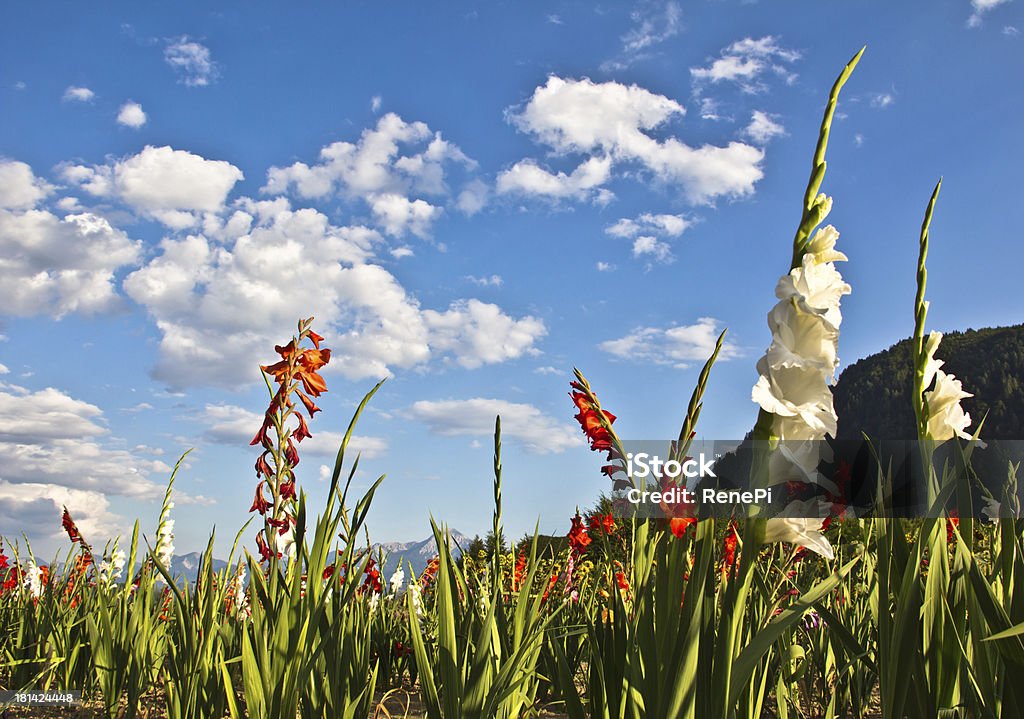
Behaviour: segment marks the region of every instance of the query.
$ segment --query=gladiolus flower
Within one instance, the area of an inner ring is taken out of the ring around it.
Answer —
[[[62,518],[62,527],[67,533],[71,542],[85,545],[83,539],[67,508],[64,506]]]
[[[737,528],[734,522],[729,524],[724,541],[723,560],[723,570],[731,569],[735,563],[736,559],[736,554],[739,538]]]
[[[934,388],[924,392],[924,404],[927,417],[927,428],[929,438],[936,441],[943,441],[957,437],[970,440],[972,436],[965,431],[972,422],[970,415],[964,411],[960,403],[962,399],[973,397],[970,393],[964,392],[961,381],[941,370],[944,362],[934,357],[943,335],[938,332],[930,332],[925,348],[926,358],[923,386],[927,388],[934,382]]]
[[[948,513],[948,517],[946,520],[946,525],[947,543],[951,543],[953,541],[956,528],[959,526],[959,518],[957,510],[952,510]]]
[[[249,510],[250,513],[256,511],[258,511],[261,515],[265,515],[266,511],[270,508],[270,504],[266,500],[263,491],[264,482],[262,480],[257,486],[254,501]]]
[[[616,571],[615,577],[616,583],[619,589],[624,591],[628,591],[630,587],[629,583],[623,571]]]
[[[405,574],[403,569],[399,566],[389,579],[390,590],[393,595],[397,595],[404,585],[405,579]]]
[[[524,551],[520,551],[517,558],[513,573],[512,584],[512,590],[515,591],[519,590],[522,586],[525,577],[527,565],[527,558]]]
[[[772,344],[756,366],[760,376],[752,391],[752,400],[773,416],[772,435],[784,440],[821,440],[827,434],[835,435],[837,420],[829,387],[838,364],[837,349],[841,321],[840,300],[852,290],[843,280],[833,263],[846,260],[846,256],[834,249],[839,233],[831,226],[818,229],[807,245],[799,265],[781,278],[776,287],[778,302],[769,314],[768,323],[772,333]],[[815,201],[821,221],[831,208],[831,199],[821,195]],[[803,467],[808,474],[815,468]]]
[[[675,537],[682,538],[685,534],[687,530],[691,525],[695,525],[698,520],[694,517],[675,517],[670,520],[670,530]]]
[[[592,540],[588,534],[582,519],[578,513],[572,519],[572,526],[567,536],[572,553],[578,555],[583,553]]]
[[[295,484],[294,480],[288,480],[280,484],[279,491],[279,495],[282,500],[295,499],[296,495]]]
[[[775,517],[767,520],[765,530],[765,543],[785,542],[804,547],[830,560],[834,559],[834,551],[829,541],[822,533],[822,520],[815,517],[807,517],[791,516],[789,517]]]

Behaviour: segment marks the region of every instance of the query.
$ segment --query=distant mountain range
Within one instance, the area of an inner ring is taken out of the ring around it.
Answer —
[[[421,573],[431,559],[438,554],[434,538],[431,536],[420,541],[379,543],[372,546],[375,557],[380,549],[387,555],[382,574],[387,578],[394,572],[400,561],[404,570],[408,573],[410,564],[417,575]],[[202,552],[193,552],[188,554],[172,556],[171,575],[181,577],[192,583],[197,579]],[[467,547],[471,539],[456,530],[451,530],[452,552],[456,557],[460,556],[463,548]],[[226,561],[214,558],[213,569],[217,572],[228,566]]]
[[[382,573],[385,577],[389,577],[397,567],[399,562],[407,573],[411,564],[413,573],[418,575],[423,571],[430,559],[438,554],[434,536],[422,540],[402,543],[398,542],[382,543],[373,545],[375,555],[378,550],[383,550],[387,555]],[[452,554],[457,557],[461,555],[461,551],[468,546],[471,539],[456,530],[450,530],[452,542]]]

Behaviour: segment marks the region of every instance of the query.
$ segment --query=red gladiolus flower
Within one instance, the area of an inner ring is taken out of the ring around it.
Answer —
[[[67,533],[71,542],[76,543],[82,543],[82,537],[66,506],[63,510],[62,521],[62,527]]]
[[[572,519],[572,526],[567,536],[569,541],[569,545],[572,552],[577,556],[583,553],[592,540],[588,534],[582,519],[578,513]]]
[[[527,563],[526,555],[524,551],[520,551],[517,557],[517,560],[514,569],[512,581],[512,590],[516,591],[520,589],[525,578]]]
[[[248,512],[258,511],[261,515],[265,515],[266,511],[270,508],[270,504],[266,500],[263,491],[264,481],[261,481],[257,486],[254,501]]]
[[[9,559],[3,552],[0,548],[0,570],[7,569],[9,564]]]
[[[423,572],[420,576],[419,581],[422,587],[428,586],[434,579],[439,569],[439,557],[436,556],[428,561],[428,563]]]
[[[954,536],[954,530],[959,524],[958,510],[951,510],[947,519],[946,520],[946,525],[947,543],[952,543]]]
[[[326,581],[332,577],[336,569],[335,564],[326,566],[322,573],[322,580]]]
[[[736,560],[736,551],[739,539],[736,524],[731,522],[726,534],[724,543],[723,564],[723,571],[732,568]]]
[[[284,500],[296,498],[295,483],[293,479],[288,481],[282,482],[279,488],[280,497]]]
[[[378,594],[382,592],[382,584],[380,578],[380,571],[377,569],[375,560],[370,558],[364,571],[364,576],[363,589],[370,589],[373,593]]]
[[[257,534],[257,546],[260,556],[261,562],[269,562],[274,556],[274,552],[269,547],[262,533]],[[276,553],[277,558],[281,558],[281,552]]]
[[[623,571],[616,571],[615,577],[616,583],[619,589],[624,591],[628,591],[630,587],[629,583]]]
[[[675,517],[671,519],[669,524],[670,530],[675,537],[682,538],[690,526],[696,524],[697,520],[695,517]]]

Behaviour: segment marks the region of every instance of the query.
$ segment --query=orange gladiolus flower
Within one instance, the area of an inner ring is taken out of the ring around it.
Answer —
[[[694,517],[675,517],[670,520],[670,530],[675,537],[682,538],[685,534],[687,530],[691,525],[695,525],[698,520]]]

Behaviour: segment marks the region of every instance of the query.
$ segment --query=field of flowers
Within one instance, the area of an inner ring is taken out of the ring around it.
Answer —
[[[927,333],[926,262],[936,186],[922,223],[914,316],[914,408],[929,511],[916,518],[897,518],[889,511],[854,517],[842,481],[816,483],[819,442],[837,430],[830,387],[837,365],[841,298],[851,291],[836,268],[838,231],[823,222],[833,203],[821,190],[832,118],[840,91],[861,57],[859,52],[843,70],[829,95],[789,267],[783,270],[768,319],[773,341],[759,364],[753,399],[761,407],[753,433],[752,486],[765,486],[779,476],[775,446],[786,441],[792,505],[777,516],[706,517],[692,507],[674,506],[657,519],[633,519],[614,502],[570,519],[564,541],[528,541],[507,549],[461,556],[444,526],[432,526],[439,553],[418,577],[405,567],[383,576],[384,557],[367,546],[364,523],[381,477],[358,499],[349,491],[360,464],[346,449],[357,421],[379,384],[358,405],[337,455],[326,506],[310,507],[293,471],[326,385],[320,371],[332,358],[309,318],[264,370],[271,402],[251,444],[259,449],[251,521],[238,532],[226,569],[214,571],[212,535],[195,583],[172,577],[174,472],[159,516],[154,547],[142,542],[138,522],[131,540],[101,547],[88,543],[66,508],[62,521],[71,544],[68,555],[44,565],[25,543],[6,537],[0,551],[0,689],[83,690],[86,705],[73,710],[10,708],[4,716],[332,718],[414,716],[450,719],[540,717],[661,719],[1020,717],[1024,715],[1024,531],[1017,500],[1018,466],[1010,464],[988,497],[989,522],[973,509],[969,474],[932,461],[935,444],[949,441],[966,467],[982,433],[959,404],[966,395],[960,380],[942,371],[939,332]],[[608,457],[601,471],[617,488],[632,486],[615,420],[578,369],[569,393],[589,448]],[[687,458],[718,349],[703,367],[670,456],[678,462]],[[494,431],[493,538],[503,537],[500,417]]]

